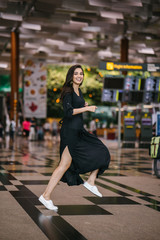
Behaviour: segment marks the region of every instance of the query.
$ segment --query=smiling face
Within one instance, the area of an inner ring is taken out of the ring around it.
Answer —
[[[73,84],[80,85],[81,84],[83,80],[84,74],[81,68],[76,68],[73,75]]]

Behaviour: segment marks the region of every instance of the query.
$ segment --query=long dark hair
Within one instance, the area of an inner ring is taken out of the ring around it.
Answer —
[[[81,65],[76,64],[76,65],[71,66],[68,71],[67,73],[65,82],[62,88],[62,90],[60,98],[62,101],[66,93],[72,93],[74,91],[73,88],[73,76],[75,69],[80,68],[82,69],[83,73],[84,76],[84,72],[83,69]],[[82,84],[81,82],[80,86]]]

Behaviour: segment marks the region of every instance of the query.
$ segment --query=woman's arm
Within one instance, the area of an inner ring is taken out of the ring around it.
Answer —
[[[95,112],[95,111],[97,107],[95,106],[88,106],[84,107],[75,109],[73,109],[73,114],[71,115],[74,115],[89,111],[90,112]]]

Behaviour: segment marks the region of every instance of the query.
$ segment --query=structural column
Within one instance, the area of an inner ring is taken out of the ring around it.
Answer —
[[[12,33],[11,31],[11,105],[10,114],[10,118],[15,120],[17,126],[18,122],[18,99],[19,81],[19,34],[17,31],[13,31]]]
[[[129,41],[125,36],[121,41],[121,62],[128,62],[128,53],[129,45]]]
[[[125,36],[124,39],[123,37],[121,41],[120,52],[120,60],[122,63],[125,62],[127,63],[128,61],[128,55],[129,45],[129,41]],[[118,120],[118,146],[120,149],[121,145],[121,130],[122,118],[125,116],[121,115],[121,106],[123,107],[126,103],[124,102],[120,103],[119,101],[118,105],[119,109]],[[123,76],[124,75],[127,75],[127,71],[122,71]]]

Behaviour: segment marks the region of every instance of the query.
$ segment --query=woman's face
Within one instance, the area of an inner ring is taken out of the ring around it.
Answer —
[[[84,75],[82,69],[80,68],[76,68],[73,75],[73,83],[77,85],[80,85],[82,83]]]

